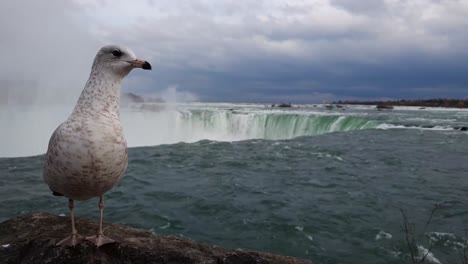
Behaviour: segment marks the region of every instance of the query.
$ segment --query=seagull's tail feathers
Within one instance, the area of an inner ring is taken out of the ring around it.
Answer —
[[[51,193],[55,196],[64,196],[64,194],[62,194],[53,190],[50,188],[49,189],[53,192]]]

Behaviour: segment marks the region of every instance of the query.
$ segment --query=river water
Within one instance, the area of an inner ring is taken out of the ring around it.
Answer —
[[[197,104],[179,105],[132,105],[122,109],[122,120],[129,146],[129,166],[126,175],[119,185],[106,195],[105,221],[145,228],[159,234],[173,234],[230,248],[242,248],[266,251],[309,259],[316,263],[410,263],[401,210],[405,212],[414,229],[417,244],[421,253],[432,246],[432,253],[427,256],[428,263],[459,263],[468,226],[467,194],[468,188],[468,133],[462,129],[468,126],[468,111],[456,109],[420,109],[416,107],[397,108],[391,111],[377,111],[372,107],[346,106],[346,110],[336,109],[328,110],[322,105],[303,105],[297,108],[280,109],[258,104]],[[40,211],[68,215],[66,198],[52,196],[41,176],[43,156],[50,134],[69,113],[65,108],[32,108],[0,109],[0,177],[0,221],[19,215]],[[98,220],[97,199],[76,203],[77,216]],[[435,205],[444,201],[456,201],[436,211],[429,226],[424,231],[424,226]]]

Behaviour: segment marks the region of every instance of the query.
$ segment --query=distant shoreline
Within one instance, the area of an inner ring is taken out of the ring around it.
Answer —
[[[438,99],[416,100],[407,100],[401,99],[403,100],[376,101],[341,101],[333,102],[333,104],[361,105],[367,105],[390,106],[409,106],[430,107],[434,107],[457,108],[468,108],[468,99]]]

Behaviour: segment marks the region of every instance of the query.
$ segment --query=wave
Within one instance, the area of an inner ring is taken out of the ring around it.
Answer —
[[[468,127],[466,126],[451,126],[447,125],[443,126],[435,125],[399,125],[384,123],[380,124],[375,128],[384,130],[391,129],[413,129],[422,130],[443,131],[468,131]]]

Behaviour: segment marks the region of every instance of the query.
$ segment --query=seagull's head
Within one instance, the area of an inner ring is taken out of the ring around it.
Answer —
[[[152,70],[151,64],[144,60],[137,59],[134,53],[129,49],[125,47],[121,46],[113,45],[108,45],[110,46],[105,46],[100,49],[96,56],[93,64],[93,68],[99,68],[99,70],[104,70],[109,71],[119,76],[124,77],[134,68],[141,68],[145,70]]]

